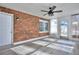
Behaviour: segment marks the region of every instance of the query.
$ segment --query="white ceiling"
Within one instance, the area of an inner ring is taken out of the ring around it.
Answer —
[[[55,12],[54,17],[58,17],[70,15],[75,13],[79,13],[79,4],[77,3],[0,3],[0,6],[8,7],[9,8],[21,11],[29,14],[41,17],[49,19],[50,18],[47,14],[47,16],[44,16],[42,15],[46,13],[40,11],[43,10],[49,10],[49,6],[53,6],[54,5],[58,7],[54,10],[63,10],[63,12],[61,13],[56,13]]]

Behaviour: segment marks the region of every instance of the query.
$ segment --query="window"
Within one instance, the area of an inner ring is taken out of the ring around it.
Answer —
[[[78,27],[78,23],[79,22],[76,21],[72,22],[72,35],[77,35],[79,32]]]
[[[75,36],[79,35],[79,15],[76,15],[71,18],[73,18],[72,27],[71,32],[72,30],[72,35],[77,35]]]
[[[40,20],[40,23],[39,28],[40,32],[48,32],[48,21],[42,20]]]
[[[51,26],[50,30],[51,34],[57,34],[57,19],[51,19],[51,23],[50,21],[51,25]]]

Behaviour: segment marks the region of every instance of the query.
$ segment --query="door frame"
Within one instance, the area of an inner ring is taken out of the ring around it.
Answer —
[[[65,20],[68,24],[67,25],[67,36],[66,37],[62,36],[61,35],[61,21],[65,21],[63,20],[60,20],[60,38],[70,39],[69,38],[69,30],[68,32],[69,28],[69,22],[68,20]]]
[[[0,13],[8,15],[10,15],[12,19],[11,26],[11,42],[13,46],[14,40],[14,14],[12,14],[0,11]]]

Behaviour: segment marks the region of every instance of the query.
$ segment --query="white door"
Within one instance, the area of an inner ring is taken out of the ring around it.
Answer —
[[[12,31],[13,33],[13,16],[9,14],[0,12],[0,46],[9,45],[7,44],[12,44],[12,39],[13,41],[12,37],[13,39]]]

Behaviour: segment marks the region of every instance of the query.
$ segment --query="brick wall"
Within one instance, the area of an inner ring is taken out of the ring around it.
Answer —
[[[39,33],[39,21],[40,17],[35,16],[27,14],[28,13],[25,13],[11,9],[10,8],[0,7],[0,11],[2,12],[11,13],[9,14],[14,14],[14,40],[12,41],[16,42],[30,39],[31,38],[39,37],[40,36],[44,36],[50,34],[48,32],[46,33]],[[16,19],[18,16],[19,20]]]

